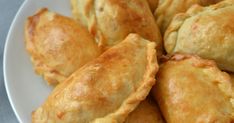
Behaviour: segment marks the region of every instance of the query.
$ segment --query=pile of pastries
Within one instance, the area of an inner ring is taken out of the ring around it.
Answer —
[[[43,8],[27,19],[25,26],[25,39],[26,49],[29,53],[36,73],[42,76],[46,80],[48,84],[55,87],[49,96],[41,106],[32,113],[32,122],[35,123],[234,123],[234,73],[234,29],[234,0],[70,0],[73,17],[67,17]]]

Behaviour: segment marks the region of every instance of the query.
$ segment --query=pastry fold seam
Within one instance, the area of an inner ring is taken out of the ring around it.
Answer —
[[[145,75],[144,76],[143,82],[140,83],[144,83],[141,87],[137,89],[135,93],[132,93],[124,103],[120,106],[122,108],[120,108],[114,112],[105,116],[104,117],[95,119],[92,123],[110,123],[108,122],[115,123],[119,123],[124,122],[130,112],[131,113],[139,104],[139,103],[145,99],[149,93],[152,87],[155,83],[155,75],[159,67],[157,63],[156,52],[155,48],[156,44],[154,42],[150,42],[147,46],[147,54],[151,54],[146,56],[148,57],[147,58],[148,64],[145,71],[146,71]],[[152,50],[153,49],[155,50]]]

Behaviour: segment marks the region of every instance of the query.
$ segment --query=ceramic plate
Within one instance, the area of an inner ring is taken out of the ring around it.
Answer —
[[[39,9],[43,7],[47,7],[51,11],[57,12],[63,15],[70,16],[71,14],[71,9],[70,5],[69,0],[25,0],[15,17],[9,31],[5,47],[4,56],[4,72],[5,84],[8,96],[12,107],[20,123],[31,123],[31,112],[41,105],[48,95],[52,89],[52,88],[48,86],[40,76],[36,75],[33,69],[32,64],[30,61],[29,54],[25,51],[24,36],[24,27],[25,21],[27,17],[32,15]]]

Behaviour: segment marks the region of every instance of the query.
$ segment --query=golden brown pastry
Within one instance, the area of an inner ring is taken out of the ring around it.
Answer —
[[[214,62],[210,60],[204,60],[197,56],[188,55],[176,54],[171,59],[160,66],[160,69],[157,75],[157,82],[153,89],[153,93],[159,105],[165,119],[169,123],[234,123],[234,92],[231,86],[231,81],[230,76],[226,73],[219,70]]]
[[[171,21],[174,16],[179,13],[184,12],[193,5],[198,4],[204,6],[205,6],[216,3],[223,0],[159,0],[159,3],[158,7],[155,12],[155,16],[158,24],[163,35],[164,33]]]
[[[161,115],[157,105],[156,104],[152,99],[148,98],[146,100],[142,101],[134,111],[130,113],[128,117],[126,119],[124,123],[164,123],[164,122]]]
[[[44,8],[42,9],[34,15],[28,18],[25,28],[26,48],[29,53],[30,53],[32,62],[33,62],[35,71],[40,75],[44,76],[44,79],[48,81],[49,84],[56,84],[61,82],[65,80],[69,75],[89,61],[97,57],[100,53],[98,47],[93,38],[86,29],[86,28],[82,26],[74,20],[55,13],[51,12]]]
[[[145,99],[155,82],[155,75],[158,69],[158,66],[156,56],[155,43],[146,40],[135,34],[130,34],[126,39],[117,45],[112,47],[97,58],[91,62],[85,65],[75,72],[62,83],[57,86],[48,98],[44,104],[33,113],[32,118],[33,123],[57,123],[59,122],[66,123],[123,123],[129,113],[133,111],[139,103]]]
[[[164,43],[166,51],[170,54],[177,52],[183,53],[196,54],[204,58],[209,59],[215,60],[221,69],[230,71],[234,72],[234,27],[233,23],[234,17],[234,0],[227,0],[215,5],[209,7],[205,7],[195,6],[188,10],[187,13],[179,14],[174,18],[171,24],[165,34],[164,39]]]
[[[105,49],[118,43],[124,39],[129,33],[137,33],[146,39],[153,41],[157,43],[157,51],[160,55],[162,50],[162,45],[160,32],[157,25],[151,12],[148,4],[146,0],[89,0],[71,0],[73,14],[76,19],[81,22],[88,27],[90,32],[95,36],[100,46]]]

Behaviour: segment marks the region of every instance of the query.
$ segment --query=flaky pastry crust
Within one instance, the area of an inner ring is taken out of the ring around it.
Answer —
[[[218,2],[223,0],[159,0],[159,4],[157,9],[156,10],[154,14],[156,18],[158,24],[163,35],[166,30],[172,19],[175,15],[179,13],[184,12],[192,6],[196,4],[198,4],[204,6],[205,6],[217,3]]]
[[[155,42],[150,42],[135,34],[130,34],[126,39],[117,45],[112,47],[97,58],[84,66],[75,72],[64,82],[57,86],[42,106],[35,111],[32,115],[32,119],[33,123],[52,123],[56,122],[71,123],[77,122],[78,123],[123,123],[127,116],[136,108],[139,103],[145,99],[155,82],[155,75],[158,69],[155,46]]]
[[[48,81],[48,84],[57,84],[62,82],[77,69],[84,65],[87,62],[97,57],[100,53],[99,49],[92,36],[91,36],[86,28],[82,26],[74,20],[64,16],[49,11],[45,7],[44,9],[39,10],[36,14],[28,18],[25,27],[25,36],[26,42],[25,40],[27,50],[31,56],[31,60],[34,66],[36,73],[43,76],[46,81]]]
[[[156,42],[157,46],[157,51],[158,55],[162,55],[162,40],[160,32],[153,15],[146,0],[71,0],[73,16],[79,21],[86,25],[91,33],[95,36],[100,47],[102,47],[104,50],[112,46],[117,44],[121,41],[130,33],[136,33],[148,40]]]
[[[167,123],[230,123],[234,122],[234,93],[233,89],[231,85],[231,81],[230,76],[226,73],[219,70],[214,62],[210,60],[204,60],[197,56],[188,55],[182,54],[177,54],[172,56],[169,60],[161,65],[159,71],[157,75],[157,82],[153,89],[153,93],[156,100],[157,100],[164,117]]]
[[[216,61],[218,65],[221,69],[234,72],[234,28],[233,24],[234,16],[234,0],[227,0],[208,7],[194,6],[185,13],[177,14],[168,28],[164,36],[164,44],[166,51],[170,54],[177,52],[184,53],[195,54],[207,59],[211,59]]]

